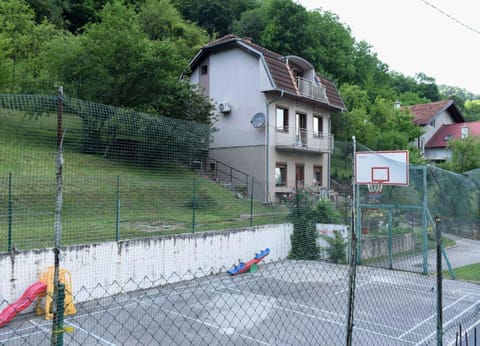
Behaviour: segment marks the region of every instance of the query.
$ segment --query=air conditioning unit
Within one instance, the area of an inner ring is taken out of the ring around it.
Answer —
[[[221,102],[218,104],[218,108],[221,113],[229,113],[231,111],[231,107],[229,102]]]

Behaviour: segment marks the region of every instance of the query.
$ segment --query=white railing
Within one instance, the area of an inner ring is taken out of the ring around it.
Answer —
[[[297,84],[300,94],[303,96],[324,102],[329,102],[326,93],[326,88],[321,85],[317,85],[315,82],[304,79],[305,78],[297,77]]]
[[[332,153],[334,145],[333,147],[334,138],[332,134],[324,133],[315,133],[311,131],[293,128],[287,129],[277,129],[275,133],[275,146],[280,149],[299,150]]]

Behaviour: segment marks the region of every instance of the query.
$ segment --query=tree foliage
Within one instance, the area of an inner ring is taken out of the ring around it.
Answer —
[[[466,137],[468,138],[454,140],[450,141],[448,146],[452,151],[452,156],[451,160],[441,165],[441,167],[457,173],[463,173],[480,167],[480,138],[476,137]]]
[[[320,9],[309,11],[293,0],[239,0],[235,1],[213,0],[55,0],[0,0],[0,91],[11,93],[51,93],[60,82],[68,95],[92,101],[156,112],[163,115],[208,122],[210,102],[188,84],[179,81],[179,76],[185,71],[189,61],[203,44],[212,39],[232,32],[243,37],[250,37],[258,44],[284,55],[298,55],[310,61],[318,73],[336,82],[349,112],[333,114],[332,121],[333,133],[337,139],[350,139],[354,133],[358,141],[377,149],[404,149],[419,130],[410,126],[408,113],[393,110],[393,103],[398,100],[403,106],[449,98],[455,99],[469,120],[480,120],[479,96],[457,87],[437,86],[434,79],[421,72],[412,77],[390,70],[388,65],[379,59],[373,48],[368,42],[356,40],[347,25],[340,22],[336,14]]]

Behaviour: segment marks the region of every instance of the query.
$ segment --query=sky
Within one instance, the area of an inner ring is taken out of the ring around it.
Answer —
[[[380,60],[388,65],[390,69],[412,77],[417,73],[421,72],[434,79],[437,85],[443,84],[459,87],[480,95],[480,23],[478,19],[480,14],[480,2],[476,0],[396,0],[298,0],[299,3],[309,10],[320,9],[334,13],[339,17],[339,22],[349,27],[356,41],[363,40],[370,44]],[[448,15],[442,14],[440,10]]]

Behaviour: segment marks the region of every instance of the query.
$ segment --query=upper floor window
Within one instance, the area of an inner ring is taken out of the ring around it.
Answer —
[[[288,109],[277,107],[276,112],[276,129],[282,131],[288,131]]]
[[[468,129],[469,131],[468,127],[462,127],[461,130],[461,139],[467,138],[468,136],[468,131],[469,133]]]
[[[429,124],[430,126],[435,127],[435,119],[434,119],[430,121]]]
[[[202,65],[201,68],[201,75],[206,75],[208,72],[208,65]]]
[[[313,116],[313,133],[318,136],[322,134],[323,132],[323,117],[319,116]]]

